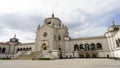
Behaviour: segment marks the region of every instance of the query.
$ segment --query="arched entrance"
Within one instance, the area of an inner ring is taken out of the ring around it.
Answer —
[[[89,51],[90,50],[89,45],[90,44],[85,44],[85,51]]]
[[[91,48],[89,49],[93,51],[96,50],[95,44],[93,43],[91,43]]]
[[[102,50],[102,44],[100,43],[95,44],[97,45],[97,49],[100,50]]]
[[[21,50],[19,49],[18,47],[17,52]]]
[[[4,47],[2,50],[2,53],[5,53],[6,51],[6,49]]]
[[[83,44],[80,44],[79,47],[80,51],[84,51],[84,47]]]
[[[60,53],[60,58],[62,58],[62,53],[61,50],[62,52],[61,45],[58,45],[58,49]]]
[[[46,43],[43,43],[41,47],[43,51],[44,50],[48,50],[47,49]]]
[[[76,43],[74,46],[74,51],[78,51],[79,49],[79,47]]]
[[[107,58],[109,58],[109,55],[107,55]]]

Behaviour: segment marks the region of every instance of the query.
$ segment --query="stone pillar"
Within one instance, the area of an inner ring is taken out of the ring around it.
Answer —
[[[79,57],[79,51],[74,51],[74,57],[77,58]]]
[[[58,58],[56,59],[60,58],[59,53],[59,51],[57,50],[52,50],[51,54],[56,58]]]

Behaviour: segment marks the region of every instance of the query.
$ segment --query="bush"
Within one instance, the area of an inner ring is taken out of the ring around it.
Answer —
[[[0,58],[0,60],[10,60],[10,58]]]
[[[49,58],[39,58],[39,60],[52,60]]]
[[[120,58],[113,58],[116,60],[120,60]]]

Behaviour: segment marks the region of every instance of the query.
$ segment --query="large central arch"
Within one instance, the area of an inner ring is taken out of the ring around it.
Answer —
[[[47,46],[46,43],[42,43],[42,47],[41,45],[42,50],[47,50]]]

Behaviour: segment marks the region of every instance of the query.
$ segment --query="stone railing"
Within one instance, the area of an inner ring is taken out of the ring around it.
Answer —
[[[20,51],[17,53],[13,55],[15,56],[11,57],[14,59],[21,55],[27,53],[24,51]]]

